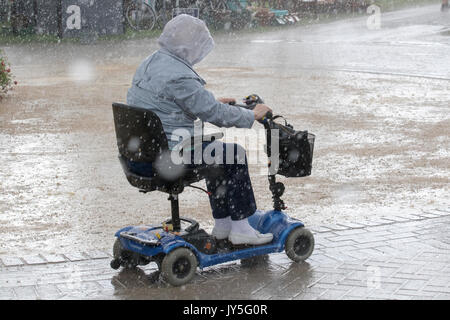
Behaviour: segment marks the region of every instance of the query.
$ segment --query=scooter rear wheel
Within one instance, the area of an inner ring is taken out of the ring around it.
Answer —
[[[121,243],[119,239],[116,239],[116,240],[113,247],[113,253],[114,261],[111,266],[113,269],[117,269],[121,266],[128,269],[132,269],[136,267],[138,263],[135,258],[134,260],[133,257],[133,253],[128,251],[124,250]]]
[[[312,253],[314,249],[314,238],[312,233],[308,229],[301,227],[293,230],[289,235],[286,241],[285,246],[285,250],[288,257],[292,260],[296,262],[305,261]]]
[[[190,249],[183,247],[178,248],[170,252],[163,258],[161,266],[161,277],[169,283],[174,286],[180,286],[185,284],[191,280],[194,277],[198,263],[197,259],[194,253]]]

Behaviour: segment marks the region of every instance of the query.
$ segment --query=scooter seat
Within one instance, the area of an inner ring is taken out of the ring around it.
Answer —
[[[211,174],[211,168],[202,167],[198,167],[194,169],[183,168],[183,174],[173,180],[161,176],[154,172],[151,176],[142,175],[132,171],[129,165],[129,161],[124,157],[120,155],[119,158],[122,168],[129,183],[133,186],[140,189],[141,192],[161,191],[168,193],[181,193],[184,187],[204,179],[206,175]]]
[[[167,138],[160,119],[155,113],[150,110],[144,108],[117,103],[112,103],[115,129],[119,154],[119,159],[123,170],[129,183],[133,186],[138,188],[143,192],[150,192],[156,190],[173,194],[177,194],[182,192],[184,187],[193,183],[200,181],[210,174],[215,174],[216,170],[222,170],[219,165],[215,167],[207,166],[197,166],[194,168],[181,164],[174,164],[171,159]],[[220,134],[216,134],[208,138],[212,140]]]

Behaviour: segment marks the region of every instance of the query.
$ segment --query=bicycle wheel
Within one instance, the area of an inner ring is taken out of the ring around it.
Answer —
[[[131,28],[139,31],[142,30],[149,30],[153,29],[157,18],[154,10],[151,6],[147,4],[142,0],[138,0],[130,3],[126,10],[126,17],[127,21]]]
[[[199,9],[201,15],[204,14],[208,14],[212,12],[224,11],[228,9],[225,1],[223,0],[201,0],[203,1],[198,0],[197,2],[196,0],[196,4]]]
[[[218,11],[224,11],[228,10],[228,5],[227,7],[226,1],[222,0],[213,0],[215,1],[211,1],[211,5],[213,10]]]

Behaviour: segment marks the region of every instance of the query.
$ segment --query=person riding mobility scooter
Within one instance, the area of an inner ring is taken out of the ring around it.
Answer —
[[[261,233],[270,233],[274,235],[271,242],[262,245],[236,246],[226,239],[218,240],[203,230],[195,220],[179,216],[179,196],[186,187],[202,188],[190,185],[205,178],[207,174],[211,174],[211,168],[196,167],[192,169],[182,164],[176,164],[170,158],[167,138],[164,132],[161,121],[155,113],[147,109],[118,103],[113,103],[114,121],[120,161],[124,172],[129,183],[144,193],[155,191],[168,192],[171,205],[171,218],[158,225],[128,226],[117,231],[113,251],[114,258],[111,262],[111,267],[117,269],[121,267],[130,268],[155,262],[164,280],[175,286],[184,285],[192,279],[198,267],[202,269],[206,267],[230,261],[255,257],[284,250],[289,258],[296,262],[307,260],[314,250],[314,237],[301,221],[287,216],[282,210],[286,208],[281,198],[285,189],[283,183],[275,181],[277,174],[287,177],[303,177],[311,174],[314,140],[315,136],[307,131],[296,131],[287,122],[283,125],[274,121],[281,116],[274,116],[269,112],[261,122],[264,126],[266,133],[266,152],[269,159],[268,177],[273,200],[273,209],[265,212],[259,210],[249,218],[250,225]],[[130,158],[136,163],[154,164],[150,174],[143,176],[133,172],[129,165]],[[258,95],[250,95],[244,99],[245,104],[235,106],[250,109],[263,101]],[[219,134],[201,137],[200,143],[220,138]],[[273,138],[278,142],[278,152],[272,154]],[[169,177],[164,171],[170,171],[179,173]],[[196,137],[191,137],[195,148]],[[278,162],[278,167],[274,166],[274,162]]]

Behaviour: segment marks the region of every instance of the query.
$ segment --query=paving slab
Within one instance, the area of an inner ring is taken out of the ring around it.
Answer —
[[[191,282],[181,287],[173,287],[160,279],[156,263],[130,270],[117,271],[110,268],[111,253],[100,250],[82,253],[78,252],[20,257],[0,256],[0,299],[218,299],[296,300],[301,299],[395,299],[407,300],[418,299],[450,299],[450,232],[450,211],[441,210],[439,215],[422,215],[418,221],[417,215],[409,216],[410,220],[398,219],[385,223],[357,228],[353,225],[341,226],[331,231],[330,226],[314,228],[317,248],[306,262],[294,263],[283,253],[272,254],[254,264],[231,262],[199,270]]]

